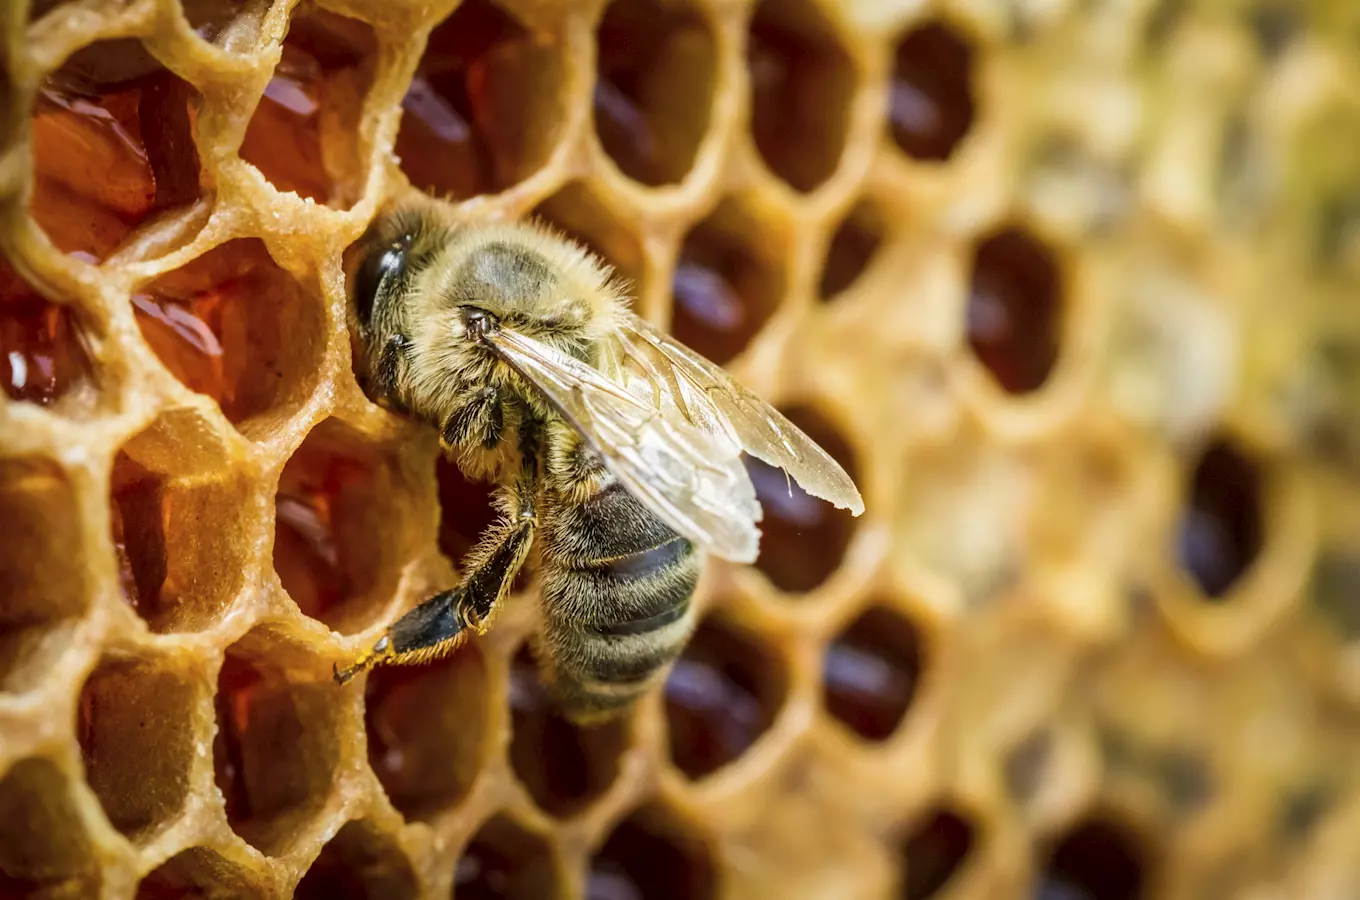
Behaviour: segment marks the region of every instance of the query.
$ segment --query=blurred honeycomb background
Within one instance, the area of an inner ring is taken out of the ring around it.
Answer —
[[[624,900],[743,898],[1354,900],[1360,893],[1360,7],[1349,0],[168,0],[10,0],[0,15],[0,897],[423,897]],[[376,409],[355,385],[340,258],[386,199],[412,188],[454,198],[469,222],[538,214],[596,250],[636,284],[638,308],[778,404],[853,471],[869,509],[853,520],[752,468],[767,513],[761,559],[749,570],[714,563],[701,588],[704,623],[664,689],[621,723],[577,730],[545,704],[526,644],[537,614],[530,584],[490,636],[429,667],[382,670],[341,689],[330,675],[404,610],[455,580],[460,559],[489,517],[486,492],[439,458],[434,432]]]

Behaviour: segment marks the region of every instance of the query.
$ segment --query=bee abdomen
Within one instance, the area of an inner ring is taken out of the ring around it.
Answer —
[[[694,625],[690,601],[700,573],[700,560],[689,541],[677,536],[657,546],[618,557],[567,566],[548,566],[543,571],[542,595],[545,620],[544,635],[549,646],[554,687],[567,715],[583,719],[607,715],[627,707],[650,687],[682,650]]]

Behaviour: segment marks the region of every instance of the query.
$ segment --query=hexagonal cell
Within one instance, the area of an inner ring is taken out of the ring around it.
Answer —
[[[364,100],[373,78],[377,43],[370,25],[320,9],[309,1],[293,12],[279,62],[251,119],[238,154],[257,168],[276,189],[344,208],[358,198],[364,168],[358,144],[359,120]]]
[[[645,265],[642,248],[634,228],[615,218],[584,184],[577,182],[566,186],[535,208],[534,214],[582,245],[613,267],[619,277],[631,285],[629,293],[635,297],[642,286]]]
[[[395,151],[414,188],[459,199],[506,189],[541,168],[553,150],[561,124],[561,110],[557,100],[564,77],[560,38],[535,32],[489,0],[468,0],[430,34],[427,48],[402,103],[404,112]]]
[[[1034,896],[1062,898],[1077,897],[1093,900],[1138,900],[1144,893],[1146,864],[1143,851],[1134,836],[1123,826],[1102,818],[1090,818],[1076,824],[1061,837],[1045,863],[1041,865]]]
[[[902,722],[914,698],[924,665],[924,655],[920,637],[910,621],[883,606],[874,606],[865,611],[845,628],[827,645],[823,666],[823,703],[830,714],[864,739],[876,742],[886,740]]]
[[[32,119],[35,174],[30,213],[61,251],[81,254],[94,261],[105,259],[137,227],[155,215],[190,203],[200,195],[200,165],[194,140],[199,94],[188,84],[164,68],[133,38],[100,41],[75,53],[41,86]]]
[[[143,442],[155,440],[154,428],[132,439],[115,458],[111,478],[111,536],[119,562],[123,598],[155,633],[202,631],[217,623],[242,586],[249,541],[240,512],[250,488],[242,478],[226,473],[210,477],[193,471],[158,472],[142,466]]]
[[[426,819],[460,802],[469,792],[492,746],[487,729],[489,687],[483,658],[476,644],[471,642],[445,658],[428,665],[380,667],[370,672],[364,693],[369,762],[394,806],[408,819]]]
[[[563,889],[563,879],[551,845],[542,835],[527,830],[506,815],[497,815],[485,823],[463,850],[456,863],[453,894],[454,900],[536,900],[560,896]]]
[[[70,394],[75,398],[89,395],[93,392],[92,367],[79,317],[71,306],[53,303],[25,282],[4,258],[0,256],[0,385],[12,400],[47,406],[57,403]]]
[[[627,734],[623,721],[615,720],[587,727],[576,726],[562,717],[541,682],[537,663],[527,647],[522,647],[512,664],[509,690],[512,715],[512,733],[510,756],[516,775],[540,808],[552,815],[562,817],[581,810],[606,791],[618,775],[621,756],[627,745]]]
[[[1215,600],[1223,598],[1261,552],[1264,538],[1261,503],[1261,476],[1256,463],[1225,438],[1221,437],[1213,441],[1200,457],[1192,474],[1179,527],[1177,556],[1181,566],[1199,586],[1205,597]]]
[[[818,297],[825,301],[838,296],[854,285],[869,267],[882,244],[887,230],[882,211],[874,201],[862,198],[844,217],[831,237],[819,282]]]
[[[812,191],[829,178],[836,169],[845,144],[856,74],[851,58],[837,40],[837,31],[811,0],[761,0],[751,20],[746,53],[752,92],[751,123],[754,141],[763,160],[776,175],[801,192]]]
[[[338,420],[329,419],[316,426],[289,460],[281,474],[276,499],[276,526],[273,562],[283,586],[303,613],[346,635],[366,628],[395,590],[400,576],[400,549],[406,540],[407,519],[400,514],[402,496],[412,489],[399,460]]]
[[[248,436],[263,434],[292,413],[312,393],[320,369],[326,329],[321,301],[271,259],[260,239],[235,239],[150,282],[131,298],[143,337],[170,372],[189,388],[217,400],[227,418]]]
[[[969,131],[974,119],[973,51],[967,42],[945,23],[930,22],[915,27],[902,36],[897,43],[890,97],[889,121],[892,138],[901,150],[915,159],[933,161],[947,160]]]
[[[1044,384],[1057,361],[1065,295],[1062,275],[1053,251],[1030,234],[1009,225],[984,237],[974,246],[969,299],[967,305],[967,339],[974,354],[1003,389],[1012,394],[1026,394],[1037,390]]]
[[[702,621],[669,675],[665,688],[670,756],[675,765],[692,779],[704,778],[741,757],[773,725],[788,693],[788,675],[784,658],[753,634],[727,624],[714,616]]]
[[[588,900],[628,900],[645,897],[649,900],[705,900],[718,895],[718,878],[712,848],[694,826],[657,804],[650,804],[634,811],[616,826],[591,861],[586,891]]]
[[[657,0],[615,0],[606,9],[597,32],[597,78],[594,96],[594,123],[602,145],[621,170],[632,179],[653,186],[680,182],[689,170],[709,124],[717,52],[711,28],[701,12],[688,3]]]
[[[101,878],[98,861],[64,777],[47,759],[33,758],[17,762],[0,781],[0,895],[8,897],[89,897],[98,895]]]
[[[778,590],[792,594],[811,591],[823,584],[839,567],[856,529],[854,516],[806,493],[781,470],[749,457],[744,460],[764,512],[764,518],[759,524],[762,534],[756,566]],[[806,405],[795,405],[779,409],[783,414],[842,465],[852,478],[858,481],[855,453],[832,423],[814,408]]]
[[[912,827],[900,846],[899,853],[904,866],[900,895],[905,900],[925,900],[940,895],[965,865],[973,848],[975,838],[974,827],[970,821],[950,809],[935,809],[927,813]]]
[[[326,845],[297,886],[293,897],[303,900],[361,900],[368,898],[401,898],[418,896],[417,878],[409,860],[392,839],[369,822],[350,821]]]
[[[252,900],[266,896],[248,871],[206,848],[194,847],[178,853],[149,873],[139,884],[135,900],[186,900],[190,898],[240,898]]]
[[[79,700],[77,730],[88,784],[98,797],[112,825],[136,842],[149,836],[181,812],[189,789],[190,770],[196,754],[194,727],[197,682],[180,673],[149,663],[105,660],[84,684]]]
[[[321,809],[331,788],[339,759],[339,691],[324,666],[258,629],[229,648],[219,675],[216,699],[217,732],[214,742],[215,781],[224,798],[228,822],[237,834],[266,855],[286,852],[302,824]]]
[[[715,362],[723,365],[740,353],[775,311],[785,291],[784,273],[778,253],[781,242],[771,224],[758,221],[737,200],[729,198],[688,233],[681,248],[673,279],[673,306],[671,330],[678,340]]]
[[[77,619],[85,614],[89,603],[78,508],[73,486],[54,463],[37,459],[0,459],[0,521],[5,522],[6,539],[0,542],[0,596],[7,598],[0,606],[0,691],[20,692],[32,689],[52,670],[57,657],[67,648]]]
[[[496,517],[495,511],[491,504],[492,484],[469,480],[454,463],[441,455],[436,464],[436,475],[441,513],[438,540],[439,549],[454,564],[458,566]]]

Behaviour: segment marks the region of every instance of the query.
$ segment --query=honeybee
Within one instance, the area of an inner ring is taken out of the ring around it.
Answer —
[[[375,401],[438,427],[443,448],[468,476],[496,481],[494,500],[500,514],[467,557],[463,582],[408,611],[348,668],[334,671],[341,684],[374,665],[424,662],[451,652],[470,633],[483,634],[533,551],[543,620],[537,640],[545,680],[565,715],[582,722],[618,714],[663,677],[690,637],[696,618],[690,604],[705,552],[743,564],[757,557],[761,508],[740,457],[743,451],[785,470],[809,493],[861,515],[861,494],[840,465],[784,417],[725,373],[629,310],[623,287],[605,263],[537,223],[460,225],[443,202],[421,197],[381,214],[347,256],[352,325],[361,346],[361,376]]]

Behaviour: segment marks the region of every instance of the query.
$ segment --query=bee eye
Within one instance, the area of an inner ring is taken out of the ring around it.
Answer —
[[[410,240],[403,237],[388,243],[382,248],[373,250],[364,259],[354,275],[353,298],[358,318],[365,326],[369,323],[377,293],[385,277],[398,274],[404,269]]]

